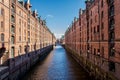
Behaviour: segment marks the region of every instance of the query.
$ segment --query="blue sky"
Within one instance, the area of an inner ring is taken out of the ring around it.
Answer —
[[[84,1],[86,0],[30,0],[30,1],[32,5],[32,10],[37,9],[37,10],[39,14],[40,17],[41,15],[42,19],[46,19],[48,28],[55,34],[58,39],[61,35],[62,34],[64,34],[69,24],[71,24],[72,20],[73,22],[74,17],[78,17],[79,9],[82,8],[84,9],[85,7],[85,3]]]

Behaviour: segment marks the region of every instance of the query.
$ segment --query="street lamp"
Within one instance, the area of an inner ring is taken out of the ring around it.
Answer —
[[[89,56],[90,50],[88,48],[87,54],[87,58],[89,58]]]
[[[114,47],[112,48],[113,52],[114,52],[118,53],[120,56],[120,52],[116,51]]]
[[[100,56],[100,52],[98,52],[97,55]]]

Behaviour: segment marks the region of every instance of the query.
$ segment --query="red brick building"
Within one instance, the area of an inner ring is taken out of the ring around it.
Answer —
[[[0,65],[4,63],[7,59],[12,58],[14,58],[18,56],[26,54],[26,48],[29,48],[29,52],[30,52],[46,47],[50,45],[55,44],[56,39],[52,32],[49,29],[46,24],[45,20],[42,20],[38,14],[37,10],[32,11],[31,8],[32,7],[30,1],[31,0],[25,0],[27,1],[21,0],[0,0],[0,49],[4,43],[4,47],[6,48],[6,50],[4,54],[3,57],[0,58]],[[0,54],[1,56],[1,52]]]
[[[120,0],[86,0],[86,10],[84,10],[80,9],[79,14],[79,19],[73,23],[75,25],[70,26],[66,32],[65,35],[65,43],[66,47],[70,49],[75,52],[77,56],[78,55],[83,58],[82,60],[84,65],[88,68],[88,70],[91,74],[95,75],[97,74],[96,78],[106,79],[107,80],[112,79],[112,80],[117,78],[120,79],[119,75],[120,73],[120,69],[119,71],[120,65],[120,31],[119,27],[120,23],[119,17],[120,19]],[[78,24],[79,21],[79,26]]]

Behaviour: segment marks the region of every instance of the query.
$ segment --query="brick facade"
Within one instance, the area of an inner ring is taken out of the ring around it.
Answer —
[[[94,70],[93,72],[98,73],[98,75],[104,71],[103,76],[108,76],[110,77],[106,80],[112,79],[111,74],[115,77],[119,79],[120,79],[119,75],[120,73],[119,69],[120,65],[120,31],[119,27],[120,23],[119,17],[120,19],[120,0],[87,0],[85,1],[86,5],[86,9],[84,10],[80,9],[79,14],[79,20],[78,18],[79,25],[74,21],[73,25],[68,28],[65,34],[65,45],[69,48],[77,53],[77,54],[85,59],[85,65],[88,65],[90,69],[91,74],[92,72],[92,70]],[[76,45],[73,43],[77,43]],[[88,63],[90,62],[91,64]],[[93,67],[96,66],[98,67]],[[97,70],[100,69],[102,70]]]
[[[29,49],[29,52],[45,47],[50,45],[55,44],[55,37],[51,31],[50,31],[46,25],[46,22],[39,17],[37,12],[36,10],[32,11],[31,12],[31,7],[30,0],[26,1],[26,2],[15,0],[0,0],[0,46],[1,48],[3,43],[4,43],[6,50],[6,51],[1,59],[0,63],[4,63],[7,59],[16,57],[17,56],[24,54],[26,54],[25,49],[27,45]]]

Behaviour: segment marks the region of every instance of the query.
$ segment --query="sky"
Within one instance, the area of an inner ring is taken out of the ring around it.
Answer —
[[[85,9],[85,0],[30,0],[30,2],[32,5],[32,10],[35,10],[35,8],[38,12],[39,16],[41,16],[41,18],[46,20],[48,28],[52,31],[50,32],[53,32],[57,38],[58,38],[62,37],[60,36],[63,35],[68,27],[68,25],[70,25],[74,19],[74,17],[78,17],[79,13],[79,10],[80,8]]]

